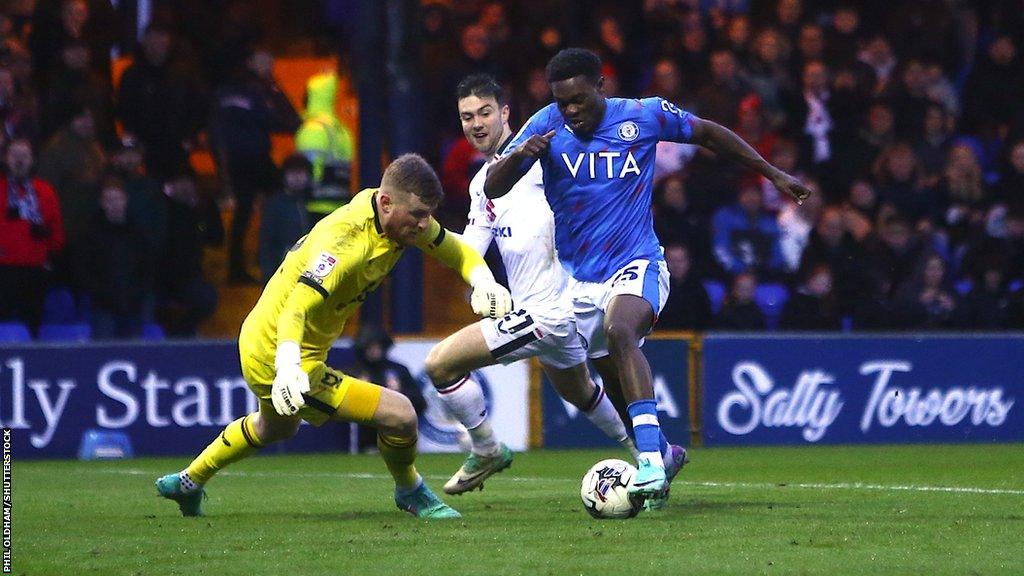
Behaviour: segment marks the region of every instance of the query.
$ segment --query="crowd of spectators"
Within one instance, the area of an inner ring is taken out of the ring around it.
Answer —
[[[775,165],[808,181],[816,194],[798,207],[767,182],[692,145],[662,142],[658,149],[653,218],[672,273],[672,295],[658,327],[693,329],[1007,329],[1024,327],[1024,65],[1024,16],[1015,0],[972,2],[953,0],[636,0],[423,1],[420,13],[419,80],[427,137],[422,151],[440,172],[447,196],[439,217],[456,230],[464,225],[470,178],[483,160],[463,139],[454,105],[454,86],[467,73],[491,72],[509,88],[514,128],[551,100],[543,66],[561,47],[586,46],[602,55],[608,96],[658,96],[732,129]],[[269,74],[273,60],[252,2],[156,2],[154,17],[141,35],[108,0],[36,0],[28,12],[0,12],[0,139],[5,167],[0,186],[0,323],[13,318],[38,328],[44,296],[53,285],[68,288],[98,337],[137,337],[143,324],[158,321],[171,335],[190,335],[215,308],[218,294],[202,269],[203,247],[230,240],[229,282],[252,283],[255,257],[242,250],[254,202],[264,197],[258,267],[266,278],[294,239],[312,222],[302,207],[309,192],[309,163],[296,156],[279,168],[269,158],[271,132],[294,132],[301,121]],[[220,178],[212,185],[195,176],[189,156],[203,146],[213,154]],[[115,85],[111,65],[112,50],[135,57]],[[238,223],[227,236],[219,218],[227,198]]]
[[[230,237],[229,281],[256,284],[248,272],[242,246],[255,197],[280,188],[277,169],[270,157],[270,132],[294,132],[301,121],[270,75],[274,57],[259,41],[259,22],[246,2],[227,2],[217,13],[182,9],[156,2],[152,21],[136,39],[134,21],[117,12],[108,0],[37,0],[24,10],[0,13],[0,143],[5,159],[0,191],[0,322],[18,320],[37,332],[52,294],[71,294],[59,321],[88,323],[92,338],[133,338],[142,335],[147,325],[159,325],[161,333],[173,336],[194,336],[201,321],[214,313],[218,292],[203,271],[203,247],[224,243],[220,210],[233,203],[235,216]],[[212,153],[221,179],[213,184],[195,173],[190,154],[203,146]],[[133,57],[115,84],[111,56],[118,51]],[[282,227],[293,224],[283,215],[277,215]]]
[[[659,144],[654,195],[654,222],[673,276],[670,302],[658,321],[659,328],[761,330],[1024,329],[1024,78],[1024,15],[1016,1],[964,2],[953,0],[824,1],[778,0],[655,0],[624,2],[598,1],[427,3],[422,67],[435,130],[429,150],[437,150],[451,210],[446,216],[455,228],[467,198],[468,177],[482,161],[462,140],[451,96],[456,79],[470,72],[493,72],[510,89],[514,128],[551,99],[542,70],[549,57],[564,46],[579,45],[595,50],[604,60],[605,95],[623,97],[661,96],[697,115],[731,128],[773,164],[804,179],[815,192],[801,207],[780,195],[768,182],[693,145],[668,143]]]

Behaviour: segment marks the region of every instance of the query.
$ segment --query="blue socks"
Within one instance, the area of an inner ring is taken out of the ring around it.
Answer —
[[[661,431],[657,416],[656,401],[653,399],[636,401],[628,405],[627,409],[632,421],[636,447],[640,454],[637,461],[645,459],[655,465],[664,466],[662,454],[667,445],[667,441]]]

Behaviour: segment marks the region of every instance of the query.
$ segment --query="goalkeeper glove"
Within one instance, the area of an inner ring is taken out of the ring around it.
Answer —
[[[275,362],[276,370],[276,375],[272,385],[271,397],[272,403],[277,413],[283,416],[293,416],[306,404],[302,394],[310,390],[308,376],[302,369],[300,363],[300,351],[298,343],[287,341],[278,345]]]
[[[505,287],[493,280],[478,282],[474,287],[471,298],[472,309],[475,314],[486,317],[497,318],[507,315],[512,310],[512,299],[510,293]]]

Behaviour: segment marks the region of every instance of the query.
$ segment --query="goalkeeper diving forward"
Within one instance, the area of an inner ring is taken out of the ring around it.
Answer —
[[[498,318],[508,313],[512,303],[508,291],[496,282],[480,255],[438,224],[431,216],[444,195],[434,170],[420,157],[409,153],[398,158],[386,169],[379,189],[362,190],[351,202],[323,219],[292,248],[243,324],[238,342],[243,376],[252,391],[260,398],[259,411],[230,423],[186,469],[157,479],[158,494],[177,502],[183,516],[201,516],[205,485],[219,470],[252,454],[265,445],[293,437],[303,419],[317,426],[331,419],[375,426],[380,452],[395,482],[395,500],[398,507],[422,518],[456,518],[461,516],[432,493],[416,470],[417,417],[408,399],[400,393],[348,376],[324,364],[328,351],[351,315],[392,269],[407,245],[414,245],[457,271],[474,287],[472,300],[475,313]]]

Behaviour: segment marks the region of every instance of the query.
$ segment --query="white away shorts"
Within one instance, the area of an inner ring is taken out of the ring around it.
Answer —
[[[586,361],[586,352],[577,332],[576,323],[571,319],[557,324],[534,316],[526,310],[519,309],[502,318],[495,319],[485,318],[480,323],[484,337],[494,359],[502,364],[508,364],[524,358],[537,357],[543,364],[559,369],[567,369]]]
[[[637,259],[618,270],[607,281],[600,283],[571,280],[569,288],[573,299],[577,328],[590,358],[600,358],[609,355],[604,325],[605,312],[613,297],[623,294],[639,296],[647,300],[651,307],[656,319],[664,307],[669,293],[669,273],[666,263],[662,260]],[[643,344],[643,338],[639,344]]]

